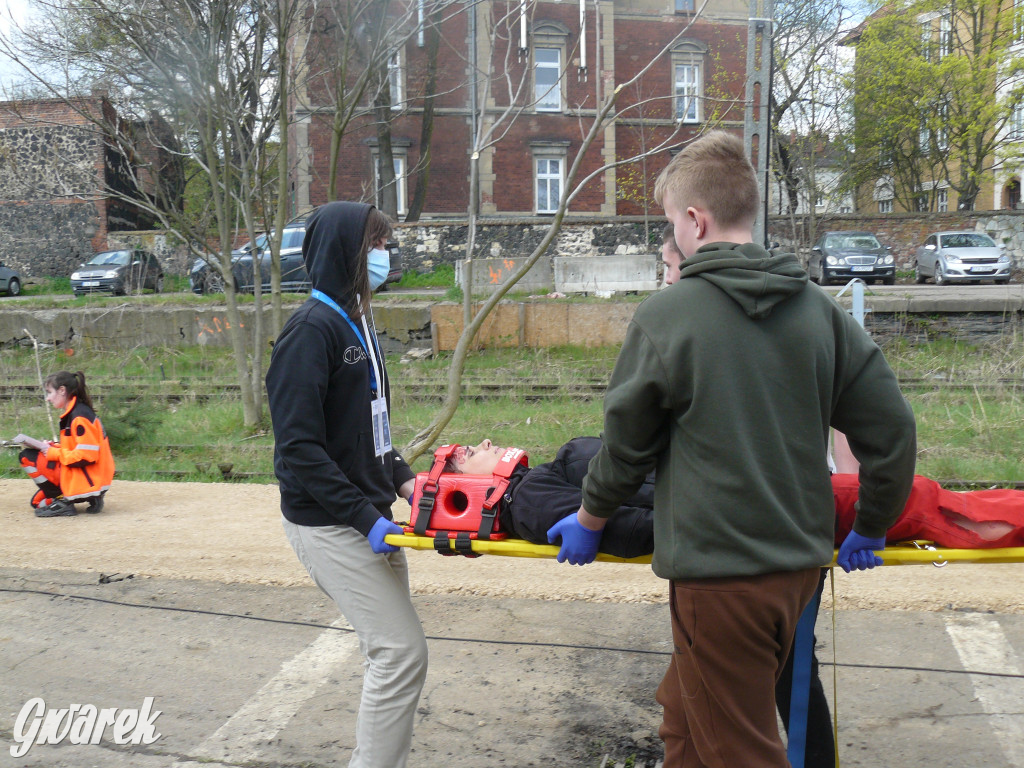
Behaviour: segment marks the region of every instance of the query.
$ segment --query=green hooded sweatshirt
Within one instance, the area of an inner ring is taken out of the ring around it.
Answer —
[[[794,255],[773,256],[755,244],[716,243],[705,246],[684,262],[680,281],[643,301],[631,321],[606,394],[603,447],[591,462],[583,486],[583,506],[592,514],[606,518],[637,489],[650,469],[656,469],[653,570],[668,580],[743,576],[804,569],[829,563],[833,551],[834,507],[826,455],[830,425],[845,433],[861,465],[860,503],[855,530],[864,536],[881,537],[902,511],[911,487],[916,455],[916,432],[913,414],[879,348],[845,310],[809,280]]]

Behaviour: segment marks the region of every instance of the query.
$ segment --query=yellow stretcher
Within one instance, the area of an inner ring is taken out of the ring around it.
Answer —
[[[880,554],[884,565],[910,565],[929,564],[940,566],[950,563],[1001,563],[1024,562],[1024,547],[984,549],[950,549],[933,546],[930,542],[916,541],[889,545]],[[536,544],[520,539],[513,538],[493,541],[472,539],[470,544],[473,554],[485,554],[511,557],[556,558],[560,546]],[[396,546],[422,550],[435,550],[435,538],[407,533],[403,535],[392,534],[385,537],[386,543]],[[600,562],[634,563],[649,564],[652,560],[650,555],[634,558],[621,558],[599,553],[596,560]],[[457,554],[454,540],[449,539],[450,553]]]

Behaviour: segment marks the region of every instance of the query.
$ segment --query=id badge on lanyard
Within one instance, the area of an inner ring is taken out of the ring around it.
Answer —
[[[391,452],[393,446],[391,441],[389,419],[386,399],[382,397],[375,397],[371,403],[371,413],[373,428],[375,456],[382,457]]]

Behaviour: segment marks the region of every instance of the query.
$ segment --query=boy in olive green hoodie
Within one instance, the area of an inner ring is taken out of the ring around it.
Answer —
[[[858,515],[853,530],[840,549],[839,564],[847,570],[874,567],[887,528],[897,519],[911,489],[916,451],[914,418],[881,351],[845,310],[811,282],[793,255],[774,256],[750,241],[760,198],[755,174],[739,139],[719,130],[688,145],[659,176],[654,193],[672,223],[676,243],[684,257],[678,282],[644,300],[633,317],[605,396],[603,446],[590,463],[580,510],[551,527],[549,541],[561,540],[559,560],[581,565],[593,560],[606,519],[656,468],[653,570],[668,581],[675,653],[656,695],[664,710],[665,768],[783,768],[789,765],[776,722],[773,689],[791,646],[797,620],[817,588],[821,567],[832,560],[834,509],[826,453],[830,426],[844,432],[861,466]]]

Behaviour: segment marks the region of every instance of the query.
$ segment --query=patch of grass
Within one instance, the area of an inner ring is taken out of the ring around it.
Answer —
[[[405,272],[400,280],[394,285],[399,288],[450,287],[455,286],[455,273],[454,266],[449,264],[442,264],[427,272],[422,273],[412,270]]]
[[[59,294],[71,294],[70,277],[47,277],[45,278],[34,278],[30,284],[23,284],[23,295],[30,296],[39,296]]]
[[[123,450],[137,450],[138,446],[149,441],[160,424],[165,411],[154,400],[144,397],[138,397],[127,387],[122,385],[109,389],[109,395],[104,398],[102,423],[112,445],[116,445]]]
[[[489,437],[495,445],[522,447],[531,458],[531,465],[552,460],[561,445],[576,436],[600,434],[602,422],[602,402],[598,397],[588,401],[572,400],[568,398],[528,402],[511,398],[492,401],[467,401],[461,404],[453,419],[445,429],[442,442],[474,445]],[[403,397],[393,402],[392,430],[395,443],[400,446],[408,442],[419,428],[427,424],[437,410],[437,404],[418,402],[412,397]],[[429,452],[412,464],[415,471],[427,471],[432,460]]]
[[[155,469],[191,472],[190,479],[220,479],[217,463],[233,463],[235,472],[263,472],[254,482],[271,482],[273,438],[267,422],[254,432],[243,427],[238,395],[230,391],[206,398],[215,386],[235,384],[234,364],[227,349],[198,346],[167,348],[142,347],[123,351],[76,350],[71,358],[61,349],[45,348],[40,353],[43,375],[59,369],[85,370],[101,420],[116,419],[117,400],[154,392],[150,403],[159,409],[160,420],[137,427],[146,436],[128,449],[115,445],[119,476],[124,479],[155,479]],[[1002,481],[1024,480],[1024,389],[1014,382],[1024,382],[1024,341],[1010,338],[979,346],[948,339],[917,345],[900,342],[887,345],[885,353],[900,376],[935,381],[935,385],[908,386],[904,391],[918,418],[919,473],[938,479]],[[542,349],[507,349],[475,351],[467,359],[465,386],[470,393],[490,384],[507,385],[489,399],[464,398],[440,442],[476,443],[486,437],[498,444],[525,448],[534,464],[552,460],[559,446],[574,436],[601,434],[602,399],[591,387],[607,383],[619,348],[562,347]],[[394,356],[388,359],[393,386],[392,430],[395,444],[400,447],[431,420],[439,407],[438,395],[444,391],[451,355],[445,354],[430,360],[401,362]],[[0,437],[9,439],[19,431],[40,437],[51,437],[47,411],[37,381],[33,349],[21,347],[0,352],[0,384],[29,386],[14,399],[0,400]],[[527,387],[531,381],[542,382],[565,394],[549,398],[532,398]],[[4,477],[21,477],[14,451],[2,464]],[[946,386],[948,381],[977,383],[977,388],[956,389]],[[429,455],[415,464],[416,471],[426,471]],[[571,392],[590,393],[589,399],[571,397]],[[155,397],[160,393],[174,395],[172,400]],[[204,473],[196,469],[196,464],[209,465]]]
[[[164,292],[168,293],[191,292],[189,283],[189,279],[187,275],[165,274],[164,283]]]

